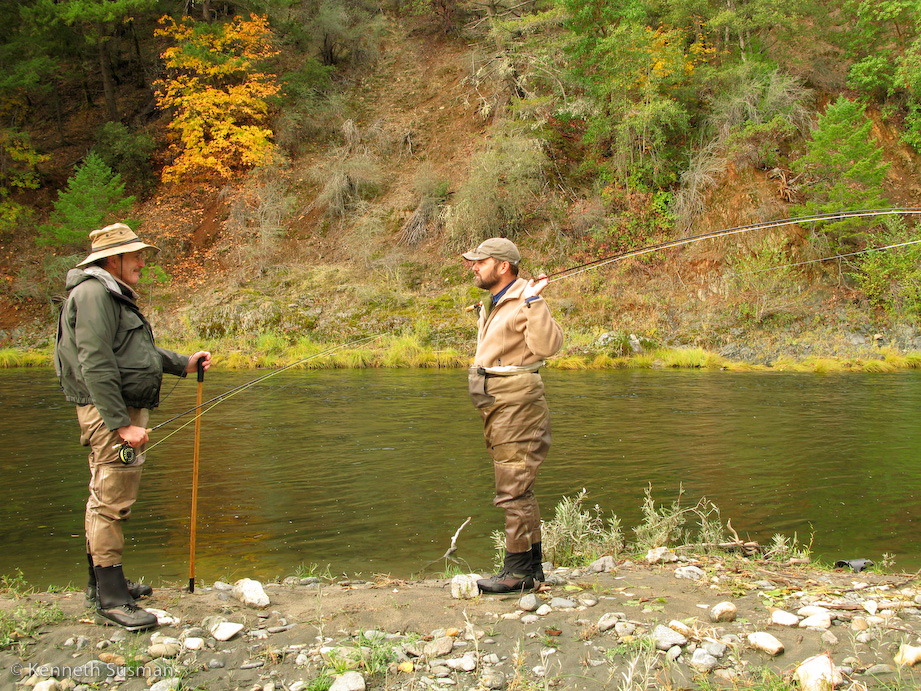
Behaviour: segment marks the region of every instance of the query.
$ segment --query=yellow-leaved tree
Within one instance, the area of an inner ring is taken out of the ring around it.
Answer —
[[[168,16],[161,19],[156,35],[167,37],[172,44],[161,55],[167,69],[167,77],[156,82],[158,105],[172,110],[173,117],[168,127],[172,136],[171,148],[177,157],[162,171],[164,181],[213,176],[228,178],[236,172],[263,164],[270,160],[275,150],[271,130],[267,125],[270,98],[281,90],[274,75],[265,69],[266,62],[279,52],[273,46],[273,36],[266,17],[251,15],[248,19],[238,16],[224,24],[207,24],[184,19],[180,23]]]

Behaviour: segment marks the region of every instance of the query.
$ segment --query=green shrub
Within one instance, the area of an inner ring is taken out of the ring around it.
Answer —
[[[556,507],[553,518],[545,523],[542,529],[542,546],[545,556],[556,565],[565,566],[584,565],[604,555],[617,556],[624,547],[624,538],[618,517],[613,513],[609,519],[604,519],[597,504],[592,509],[584,510],[583,505],[588,492],[583,488],[576,497],[563,497]]]
[[[111,170],[119,174],[128,188],[146,197],[153,189],[157,182],[151,166],[151,156],[157,145],[151,136],[143,132],[132,132],[120,122],[108,122],[100,130],[93,150]]]
[[[125,196],[125,186],[119,174],[112,171],[98,154],[91,152],[82,165],[78,165],[73,176],[69,179],[65,190],[60,191],[50,218],[51,223],[40,226],[38,241],[40,245],[54,245],[67,250],[86,247],[89,232],[115,222],[124,222],[130,226],[137,224],[133,221],[124,219],[136,199],[132,196]]]

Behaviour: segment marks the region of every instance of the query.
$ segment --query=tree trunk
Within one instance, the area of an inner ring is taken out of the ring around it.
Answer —
[[[119,117],[115,93],[114,77],[112,73],[111,65],[108,54],[102,24],[97,25],[97,46],[99,57],[101,74],[108,119],[111,121],[118,121]]]
[[[138,87],[142,89],[147,87],[147,82],[144,70],[144,63],[138,37],[133,20],[129,24],[135,56],[136,68],[136,83]]]

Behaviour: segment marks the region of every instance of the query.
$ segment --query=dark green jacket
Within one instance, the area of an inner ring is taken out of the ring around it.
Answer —
[[[163,371],[184,377],[188,357],[156,347],[151,326],[140,312],[129,289],[115,281],[113,277],[99,267],[92,266],[85,269],[73,269],[68,273],[66,286],[69,294],[60,315],[54,357],[56,371],[67,400],[80,405],[93,404],[99,411],[108,429],[113,431],[130,423],[127,407],[154,408],[158,405]]]

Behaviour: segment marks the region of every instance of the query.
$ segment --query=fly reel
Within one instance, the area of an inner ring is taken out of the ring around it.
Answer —
[[[137,459],[137,452],[135,448],[126,443],[116,446],[118,457],[121,462],[125,465],[133,464]]]

